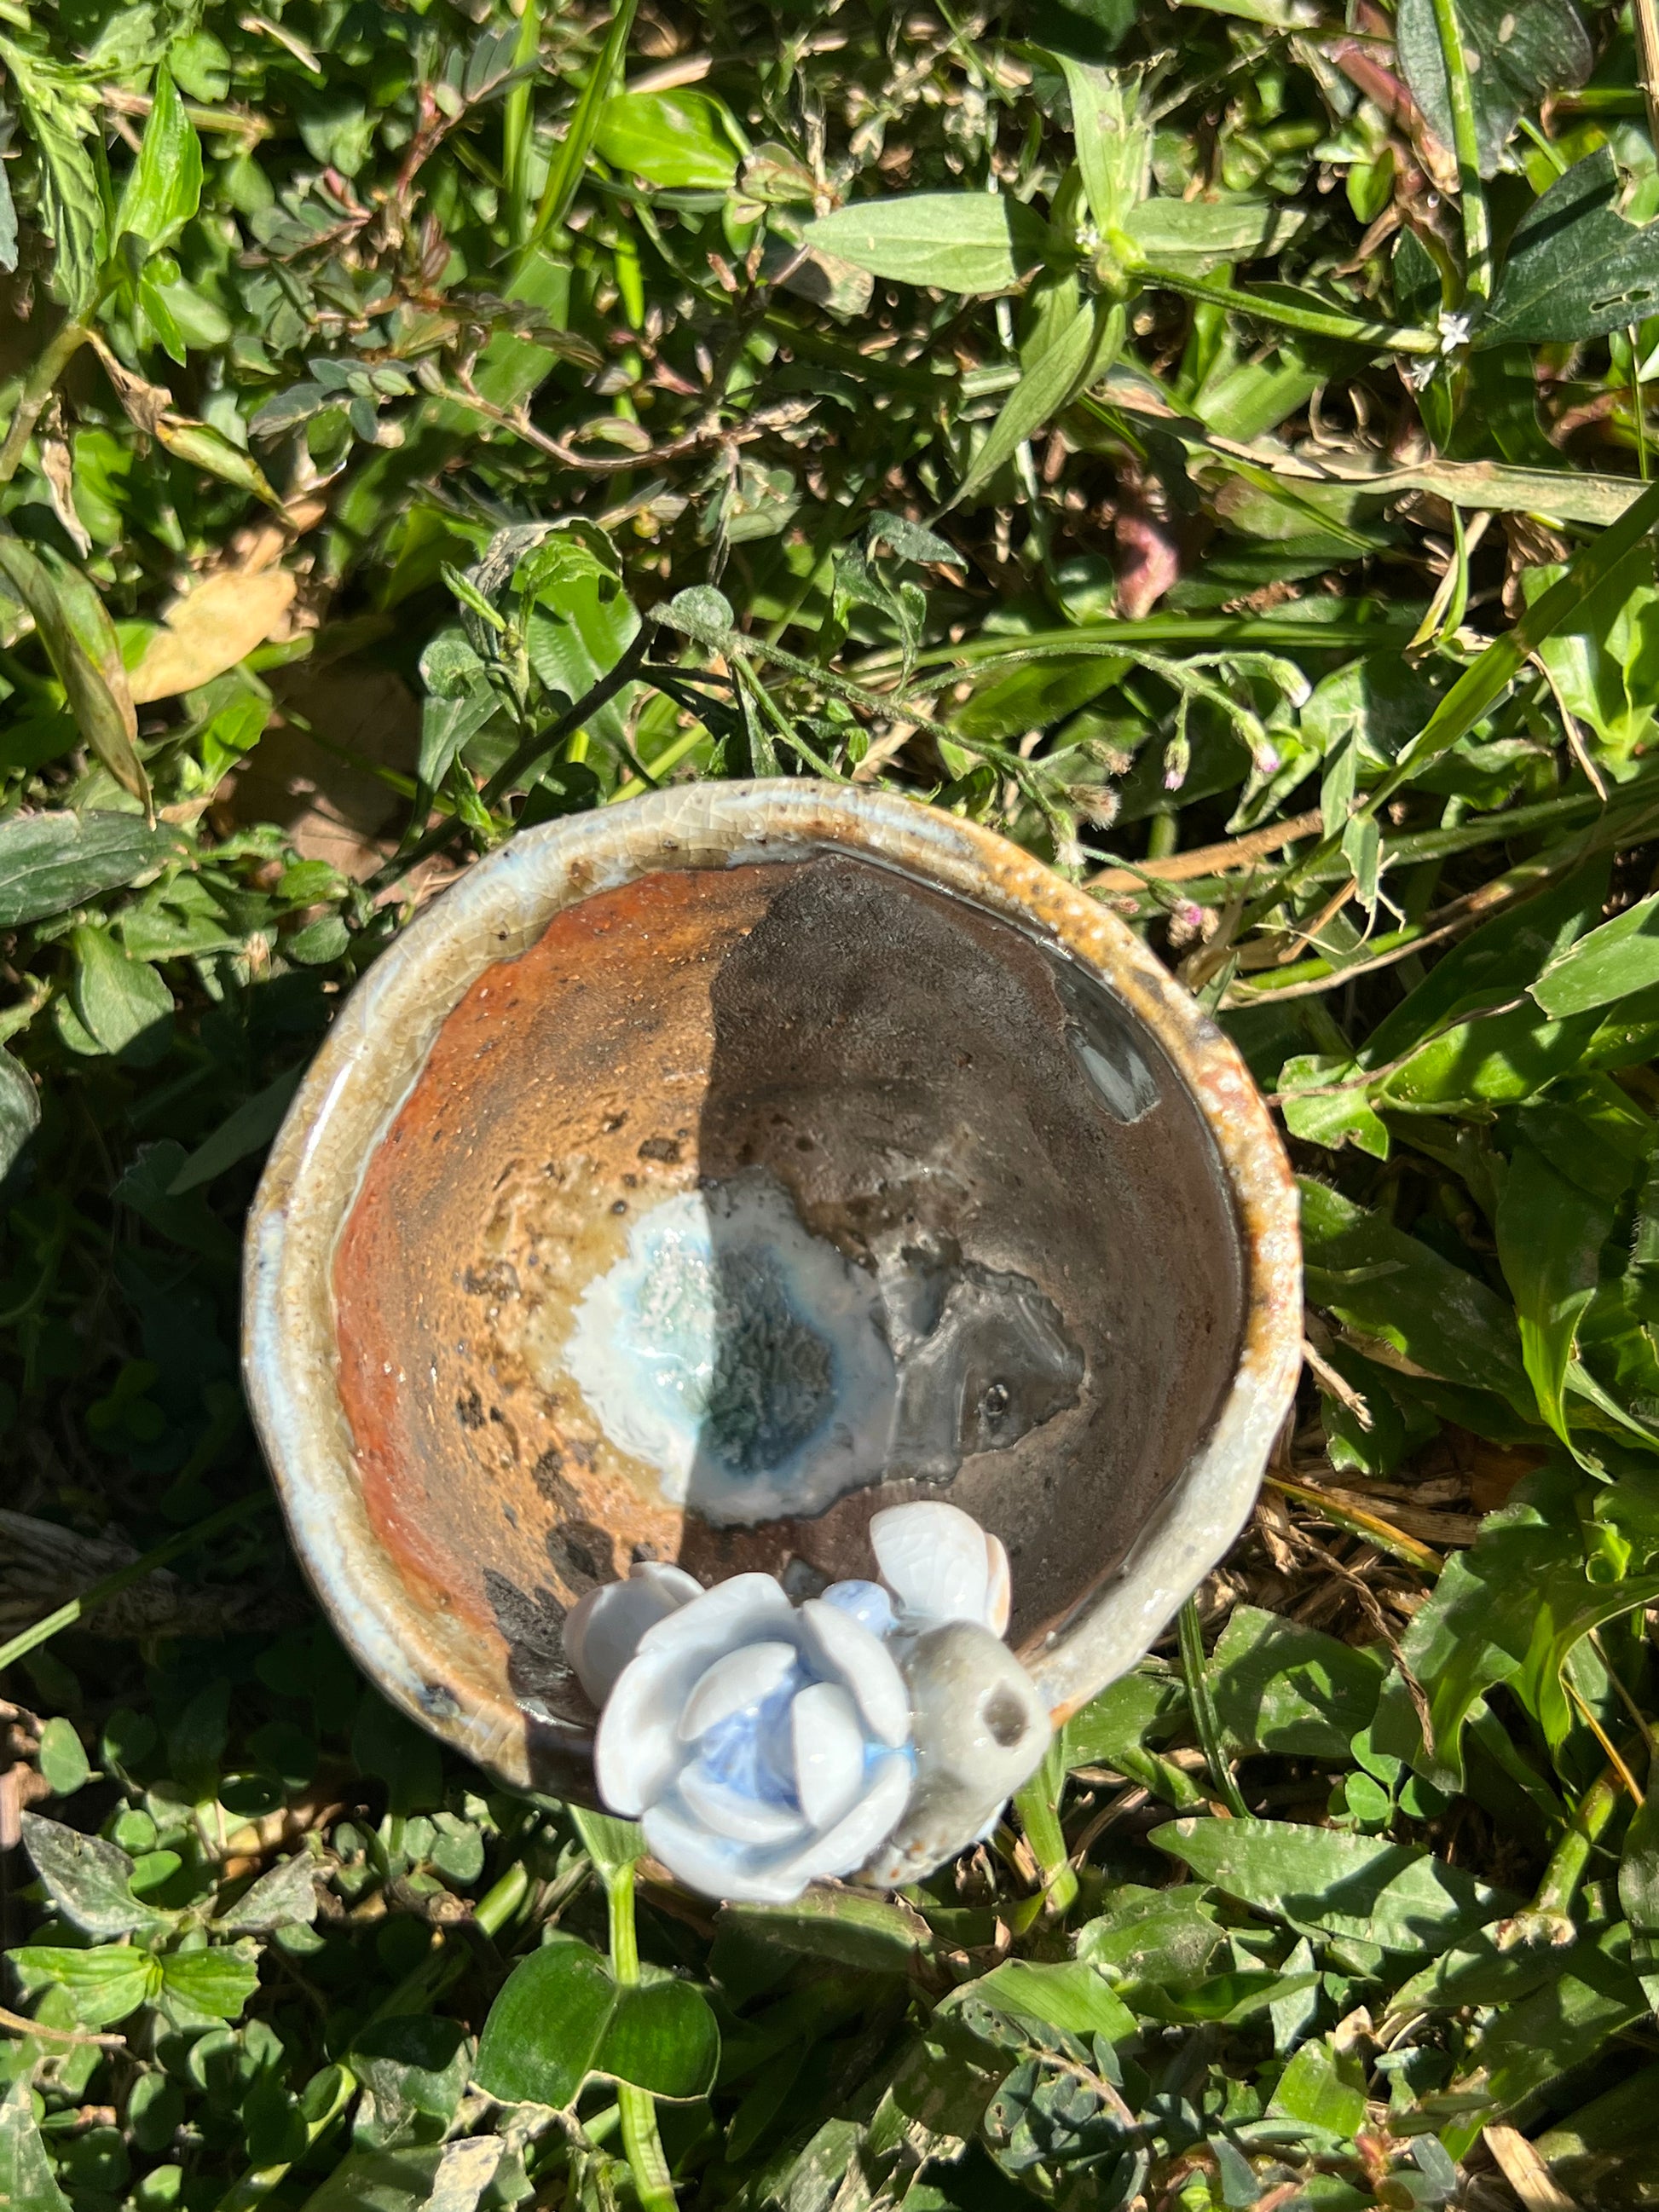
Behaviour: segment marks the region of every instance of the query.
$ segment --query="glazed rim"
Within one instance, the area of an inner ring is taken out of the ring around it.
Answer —
[[[802,859],[820,849],[864,855],[966,899],[1062,950],[1097,975],[1158,1042],[1203,1113],[1239,1225],[1245,1310],[1234,1375],[1206,1437],[1143,1525],[1120,1565],[1080,1601],[1066,1621],[1020,1651],[1057,1723],[1138,1661],[1245,1524],[1301,1364],[1302,1299],[1297,1194],[1285,1157],[1257,1090],[1234,1047],[1115,915],[1012,842],[964,819],[901,798],[794,779],[686,786],[524,832],[472,867],[407,927],[355,988],[307,1073],[280,1131],[254,1201],[245,1249],[243,1358],[251,1406],[297,1552],[330,1619],[368,1677],[396,1705],[509,1785],[532,1787],[526,1718],[504,1678],[483,1692],[474,1634],[410,1592],[376,1535],[363,1505],[338,1387],[332,1279],[334,1256],[371,1157],[417,1080],[441,1025],[487,967],[526,951],[563,908],[656,871]]]

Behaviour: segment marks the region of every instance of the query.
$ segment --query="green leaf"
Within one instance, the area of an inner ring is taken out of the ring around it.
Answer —
[[[360,2148],[388,2148],[412,2142],[431,2142],[445,2136],[465,2090],[472,2061],[472,2045],[459,2022],[429,2015],[398,2014],[372,2023],[361,2033],[351,2051],[351,2064],[366,2093],[354,2124],[354,2143]]]
[[[166,449],[179,459],[260,500],[280,512],[285,503],[249,453],[210,424],[163,419],[157,424],[156,435]]]
[[[1263,1913],[1300,1929],[1377,1946],[1383,1951],[1408,1954],[1454,1942],[1508,1910],[1515,1901],[1423,1850],[1377,1839],[1274,1820],[1188,1818],[1154,1829],[1147,1840],[1185,1863],[1200,1879]]]
[[[115,628],[95,588],[79,572],[49,551],[43,559],[0,526],[0,580],[27,609],[84,738],[117,782],[148,808],[150,799],[148,778],[136,750],[137,721]]]
[[[137,158],[126,179],[112,228],[116,240],[131,233],[153,251],[171,243],[197,213],[202,189],[203,168],[200,143],[166,65],[157,68],[152,88],[152,106]]]
[[[171,1954],[161,1961],[161,1991],[192,2012],[224,2020],[238,2019],[258,1985],[258,1976],[251,1946],[244,1944],[234,1949],[221,1947]]]
[[[1152,267],[1192,276],[1203,276],[1222,266],[1276,255],[1291,243],[1309,222],[1308,211],[1296,205],[1237,195],[1219,194],[1188,200],[1170,197],[1146,199],[1127,216],[1121,226]]]
[[[1514,1504],[1487,1518],[1474,1547],[1449,1557],[1427,1602],[1416,1612],[1401,1646],[1405,1663],[1428,1693],[1433,1750],[1412,1754],[1419,1769],[1443,1790],[1456,1790],[1463,1786],[1462,1732],[1487,1689],[1507,1685],[1554,1742],[1564,1741],[1574,1718],[1559,1677],[1566,1658],[1588,1632],[1659,1595],[1659,1577],[1646,1575],[1621,1581],[1591,1581],[1587,1575],[1577,1516],[1568,1482],[1566,1497],[1547,1496],[1542,1504]]]
[[[974,455],[954,495],[953,505],[981,489],[1013,455],[1019,446],[1038,432],[1081,391],[1107,370],[1121,347],[1126,321],[1122,307],[1102,300],[1075,315],[1009,394],[988,434]]]
[[[709,94],[684,88],[654,92],[623,92],[606,100],[593,139],[594,150],[614,167],[663,187],[727,190],[734,185],[740,155],[749,150],[727,109]]]
[[[0,37],[0,60],[4,62],[40,161],[40,222],[55,248],[54,289],[73,314],[84,314],[94,300],[107,246],[104,202],[90,144],[98,120],[94,93],[70,69]]]
[[[74,1011],[85,1030],[104,1053],[118,1053],[143,1041],[148,1048],[173,1018],[173,995],[154,966],[125,955],[106,929],[82,924],[70,932],[70,940],[76,960],[73,992]]]
[[[1288,1130],[1296,1136],[1336,1151],[1345,1141],[1378,1159],[1388,1158],[1390,1141],[1387,1127],[1370,1102],[1366,1078],[1352,1055],[1296,1054],[1285,1061],[1279,1075],[1281,1109]]]
[[[1135,2018],[1097,1967],[1080,1960],[1053,1964],[1009,1959],[977,1981],[962,1986],[954,1994],[958,2000],[971,1996],[1029,2028],[1087,2038],[1098,2034],[1115,2043],[1136,2033]]]
[[[68,1992],[78,2022],[88,2029],[96,2030],[116,2025],[142,2006],[153,2002],[161,1984],[161,1963],[149,1952],[121,1944],[83,1950],[51,1947],[24,1947],[7,1954],[24,1996],[31,1997],[42,1989],[58,1985]]]
[[[591,2074],[608,2075],[666,2100],[702,2097],[712,2085],[719,2056],[719,2031],[704,1998],[689,1984],[672,1980],[620,1986],[603,1959],[584,1944],[569,1939],[550,1942],[519,1964],[494,2002],[481,2039],[474,2078],[487,2093],[505,2100],[537,2102],[559,2110],[569,2106]]]
[[[1596,1290],[1601,1248],[1613,1228],[1614,1208],[1559,1174],[1535,1146],[1522,1139],[1515,1148],[1500,1198],[1495,1225],[1500,1265],[1516,1299],[1522,1356],[1542,1416],[1564,1442],[1570,1442],[1564,1392],[1577,1325]]]
[[[1632,1819],[1623,1845],[1619,1875],[1619,1899],[1631,1927],[1632,1965],[1641,1981],[1650,2008],[1659,2013],[1659,1790],[1650,1790]]]
[[[155,1929],[167,1924],[168,1916],[139,1902],[131,1891],[133,1861],[113,1844],[82,1833],[27,1811],[21,1816],[23,1839],[36,1869],[58,1910],[77,1927],[90,1935],[106,1936]]]
[[[1659,308],[1659,224],[1632,225],[1616,212],[1619,180],[1611,150],[1604,145],[1568,170],[1523,217],[1514,235],[1489,312],[1478,328],[1473,343],[1481,347],[1521,340],[1535,343],[1586,340],[1640,321]]]
[[[71,1722],[60,1715],[47,1721],[41,1730],[39,1755],[40,1770],[56,1796],[63,1797],[72,1795],[87,1783],[91,1771],[80,1736]]]
[[[1128,219],[1146,191],[1152,137],[1150,124],[1136,118],[1137,88],[1133,81],[1115,71],[1086,64],[1062,52],[1056,55],[1070,94],[1077,155],[1089,206],[1098,232],[1129,227]]]
[[[1648,2008],[1644,1990],[1631,1965],[1631,1930],[1623,1923],[1581,1938],[1561,1975],[1528,1997],[1499,2010],[1474,2041],[1469,2060],[1484,2075],[1482,2122],[1498,2117],[1526,2116],[1559,2078],[1600,2055],[1619,2032],[1644,2016]]]
[[[1006,195],[976,192],[916,194],[853,204],[805,226],[803,240],[811,249],[840,258],[878,276],[968,295],[991,295],[1009,290],[1042,260],[1048,246],[1048,227],[1032,210]]]
[[[316,1882],[319,1864],[303,1850],[263,1875],[216,1923],[221,1929],[229,1934],[263,1933],[286,1927],[313,1924],[319,1907]]]
[[[1309,2041],[1296,2052],[1280,2076],[1267,2110],[1269,2117],[1282,2116],[1296,2119],[1342,2138],[1352,2139],[1366,2119],[1366,2101],[1364,2086],[1344,2078],[1341,2065],[1327,2042]]]
[[[1596,1007],[1659,983],[1659,893],[1641,901],[1579,939],[1550,963],[1529,989],[1540,1006],[1552,1017],[1565,1016]]]
[[[168,1188],[169,1196],[179,1197],[212,1182],[230,1167],[264,1149],[276,1133],[306,1070],[303,1065],[284,1071],[258,1093],[237,1108],[191,1153]]]
[[[1211,1656],[1212,1685],[1217,1711],[1231,1750],[1346,1761],[1351,1739],[1373,1719],[1387,1668],[1377,1651],[1358,1650],[1310,1627],[1250,1606],[1236,1607]]]
[[[1471,1389],[1498,1392],[1528,1419],[1533,1415],[1534,1398],[1521,1354],[1514,1311],[1471,1272],[1320,1183],[1304,1177],[1301,1182],[1309,1298],[1379,1347],[1379,1358],[1389,1349],[1425,1374]]]
[[[792,1954],[830,1959],[845,1966],[872,1973],[903,1973],[931,1944],[927,1923],[902,1903],[841,1889],[808,1892],[792,1904],[775,1905],[726,1905],[722,1911],[720,1923]]]
[[[1520,117],[1537,108],[1547,94],[1582,86],[1590,74],[1595,55],[1581,17],[1569,0],[1456,0],[1456,15],[1470,63],[1481,176],[1491,177],[1498,171],[1505,146]],[[1449,149],[1454,138],[1444,59],[1437,27],[1433,0],[1400,0],[1395,20],[1396,52],[1405,80],[1437,137]]]
[[[39,1124],[40,1109],[39,1096],[33,1082],[11,1054],[0,1049],[0,1179],[6,1176]]]
[[[0,2102],[0,2203],[9,2212],[71,2212],[69,2203],[56,2182],[35,2117],[29,2075],[26,2072],[12,2081]]]

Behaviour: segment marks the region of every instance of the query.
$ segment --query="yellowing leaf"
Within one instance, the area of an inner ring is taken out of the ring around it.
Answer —
[[[150,638],[138,664],[129,674],[130,689],[135,702],[149,702],[198,688],[240,663],[277,630],[295,594],[295,578],[287,571],[273,568],[253,574],[233,570],[207,579],[173,607],[161,628]]]

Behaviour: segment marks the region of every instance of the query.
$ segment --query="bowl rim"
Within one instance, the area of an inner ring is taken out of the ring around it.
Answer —
[[[1237,1048],[1114,913],[1016,845],[973,822],[897,795],[802,779],[680,786],[521,832],[459,876],[413,919],[353,988],[300,1085],[272,1148],[252,1205],[245,1243],[242,1358],[251,1408],[295,1550],[328,1618],[369,1679],[392,1703],[513,1788],[535,1789],[550,1756],[580,1780],[592,1737],[574,1725],[537,1719],[501,1680],[489,1682],[474,1632],[413,1592],[374,1534],[362,1502],[337,1380],[332,1285],[334,1254],[374,1152],[420,1078],[441,1025],[485,968],[525,951],[564,907],[665,867],[731,866],[840,849],[888,864],[1033,933],[1094,971],[1161,1044],[1208,1127],[1238,1224],[1245,1308],[1237,1364],[1210,1429],[1115,1569],[1081,1599],[1064,1622],[1019,1651],[1057,1723],[1139,1661],[1244,1526],[1297,1384],[1303,1335],[1297,1192],[1282,1144]]]

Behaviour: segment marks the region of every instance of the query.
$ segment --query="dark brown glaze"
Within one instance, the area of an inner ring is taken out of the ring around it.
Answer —
[[[415,1595],[505,1642],[514,1692],[575,1720],[587,1710],[561,1663],[559,1623],[570,1602],[641,1555],[678,1559],[706,1582],[749,1569],[866,1575],[870,1513],[919,1491],[893,1483],[849,1493],[819,1517],[717,1530],[663,1501],[649,1472],[611,1448],[558,1364],[582,1288],[620,1255],[638,1210],[697,1181],[763,1165],[789,1188],[805,1223],[858,1261],[912,1237],[1031,1279],[1060,1309],[1088,1362],[1079,1401],[1012,1448],[969,1458],[946,1493],[1009,1544],[1018,1641],[1028,1645],[1066,1616],[1112,1569],[1204,1435],[1231,1376],[1243,1320],[1240,1245],[1212,1142],[1190,1097],[1137,1023],[1132,1036],[1158,1103],[1133,1122],[1106,1111],[1079,1059],[1054,954],[1003,921],[862,859],[826,855],[802,861],[653,873],[562,910],[529,952],[488,969],[446,1022],[421,1077],[370,1162],[334,1263],[342,1397],[368,1515]]]

